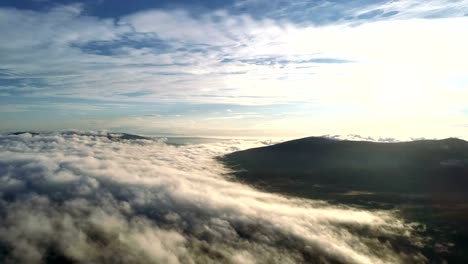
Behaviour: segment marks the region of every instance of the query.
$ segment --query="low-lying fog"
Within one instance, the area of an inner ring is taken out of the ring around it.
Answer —
[[[380,263],[425,262],[424,257],[415,250],[406,250],[395,245],[408,245],[416,249],[425,242],[412,234],[417,225],[402,221],[394,211],[368,211],[352,207],[331,205],[322,201],[291,198],[263,192],[226,178],[227,169],[213,158],[237,150],[273,143],[257,140],[230,140],[175,146],[160,140],[113,140],[90,133],[86,135],[67,134],[14,135],[0,136],[0,263],[74,262],[85,263],[334,263]]]

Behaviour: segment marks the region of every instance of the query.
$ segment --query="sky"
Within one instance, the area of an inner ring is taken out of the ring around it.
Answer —
[[[104,130],[152,135],[197,136],[289,136],[293,137],[332,134],[355,134],[377,137],[418,137],[434,138],[453,137],[468,138],[468,1],[433,0],[427,1],[307,1],[303,0],[181,1],[50,1],[7,1],[0,2],[0,126],[0,132],[28,130]]]

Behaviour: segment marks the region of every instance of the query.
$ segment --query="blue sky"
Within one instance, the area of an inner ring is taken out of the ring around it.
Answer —
[[[1,1],[0,9],[0,131],[81,129],[86,130],[107,130],[146,134],[218,136],[300,136],[330,134],[355,134],[398,137],[467,137],[468,59],[468,1],[433,0],[429,1],[300,1],[251,0],[239,1],[133,1],[37,1]]]

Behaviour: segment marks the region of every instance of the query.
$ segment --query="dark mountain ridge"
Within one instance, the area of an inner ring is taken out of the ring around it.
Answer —
[[[361,141],[344,141],[315,137],[308,137],[265,147],[257,148],[232,153],[220,158],[226,164],[235,170],[238,177],[247,181],[280,183],[282,181],[292,181],[300,183],[302,189],[324,184],[330,185],[335,189],[350,189],[362,191],[415,192],[463,192],[468,191],[468,142],[460,139],[452,138],[440,140],[426,140],[392,143],[384,143]]]
[[[59,132],[60,134],[65,135],[89,136],[96,137],[105,137],[109,139],[110,140],[116,140],[114,141],[123,140],[149,140],[150,138],[142,136],[132,134],[122,133],[104,132],[98,133],[91,133],[75,131],[62,131],[64,132]],[[32,136],[37,136],[43,134],[49,134],[52,132],[45,132],[25,131],[21,131],[19,132],[15,132],[7,134],[10,135],[20,135],[29,134]]]

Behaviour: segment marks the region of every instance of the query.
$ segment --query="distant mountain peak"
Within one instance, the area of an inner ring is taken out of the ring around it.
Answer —
[[[27,131],[23,131],[10,133],[7,135],[15,135],[17,136],[29,134],[34,137],[34,136],[43,135],[50,135],[54,134],[67,135],[89,136],[92,137],[105,137],[111,140],[127,140],[146,139],[150,139],[150,138],[142,136],[131,134],[124,133],[106,132],[101,131],[95,132],[90,131],[90,132],[77,131],[71,130],[72,131],[50,132]]]

